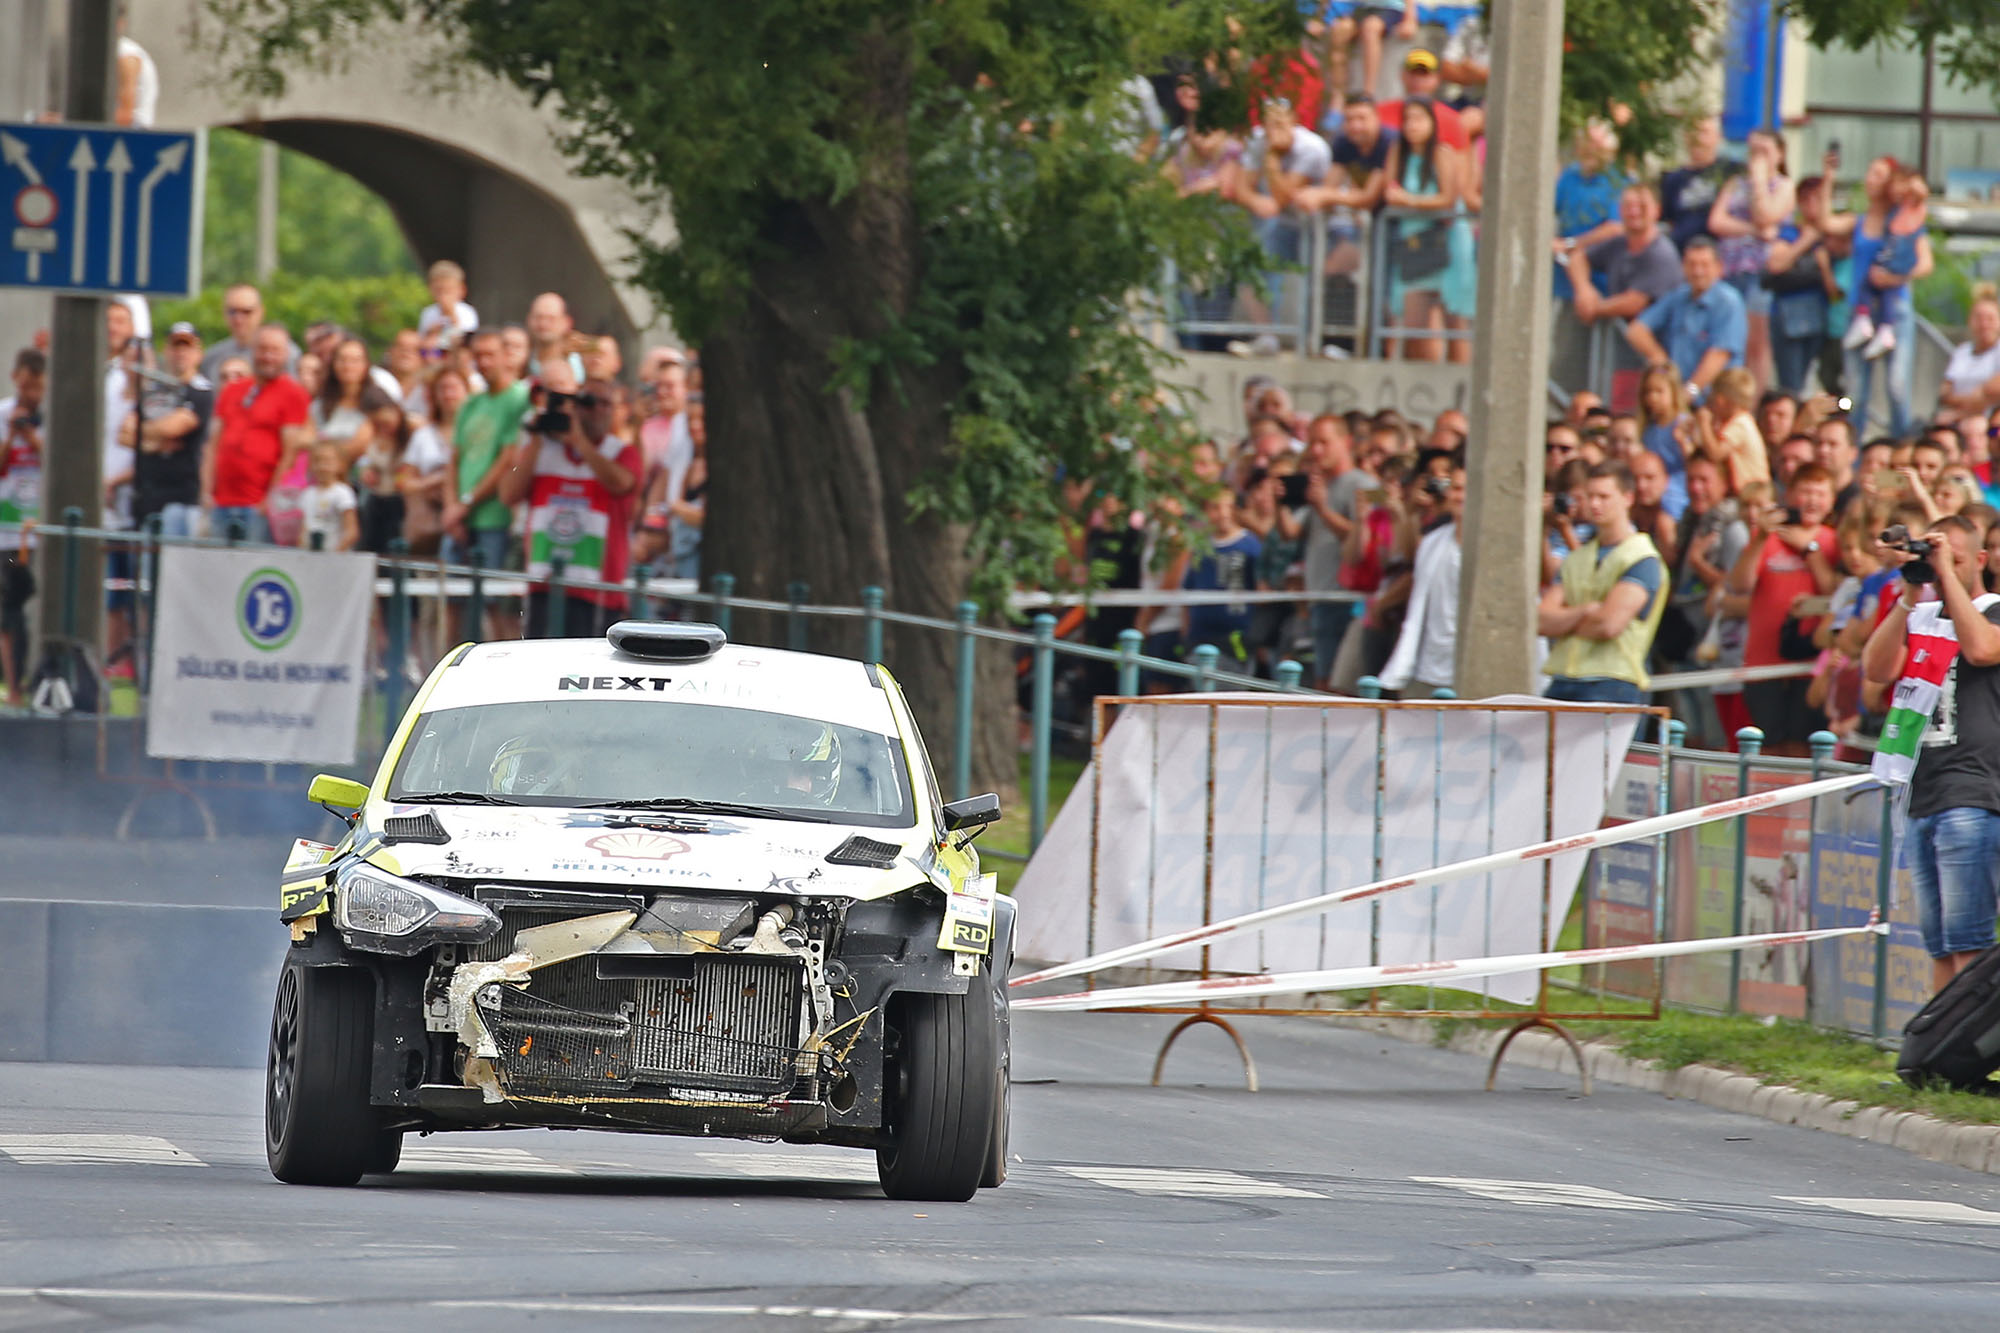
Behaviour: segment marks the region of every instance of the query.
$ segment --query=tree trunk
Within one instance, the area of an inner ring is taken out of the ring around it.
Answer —
[[[920,259],[909,193],[892,180],[862,185],[837,204],[777,207],[765,232],[781,257],[761,262],[743,305],[702,344],[703,383],[712,440],[703,569],[734,574],[738,596],[784,599],[788,583],[805,582],[815,603],[856,605],[863,586],[880,586],[890,609],[950,620],[965,593],[970,568],[962,529],[909,511],[904,499],[922,475],[944,464],[958,367],[944,363],[880,373],[866,402],[829,390],[835,349],[841,339],[871,339],[884,331],[885,311],[906,312],[917,286]],[[910,699],[945,788],[951,787],[958,641],[950,632],[887,626],[884,658]],[[973,790],[1015,794],[1018,770],[1012,655],[989,648],[980,654],[973,728]],[[813,649],[859,655],[859,629],[821,620],[810,628]],[[738,615],[737,635],[782,644],[782,628]]]

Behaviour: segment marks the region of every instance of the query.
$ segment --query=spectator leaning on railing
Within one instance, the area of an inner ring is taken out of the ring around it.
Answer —
[[[1862,662],[1867,681],[1895,686],[1873,767],[1879,776],[1910,784],[1905,854],[1916,892],[1920,933],[1933,961],[1932,986],[1937,990],[1995,941],[1996,891],[2000,882],[2000,595],[1980,591],[1986,556],[1973,523],[1953,516],[1936,523],[1926,535],[1932,550],[1924,559],[1933,577],[1918,585],[1910,576],[1911,553],[1889,545],[1876,547],[1884,563],[1905,568],[1905,588],[1867,642]]]
[[[1633,319],[1651,304],[1673,290],[1683,280],[1678,253],[1659,227],[1658,202],[1649,186],[1635,184],[1627,186],[1619,198],[1622,234],[1586,250],[1568,239],[1555,241],[1557,259],[1566,265],[1573,290],[1572,304],[1578,319],[1590,324],[1601,318]],[[1592,274],[1602,275],[1606,291],[1601,294]]]
[[[1702,236],[1690,242],[1682,254],[1683,282],[1652,303],[1626,326],[1625,335],[1632,348],[1647,362],[1670,361],[1684,377],[1689,398],[1699,400],[1723,370],[1743,364],[1747,335],[1747,318],[1742,298],[1733,288],[1721,282],[1722,268],[1714,242]]]
[[[1544,595],[1537,612],[1538,633],[1553,641],[1544,670],[1551,680],[1545,696],[1559,701],[1643,704],[1649,683],[1645,662],[1666,603],[1666,566],[1653,540],[1630,522],[1636,484],[1631,469],[1619,459],[1592,466],[1584,487],[1585,510],[1593,529],[1591,537],[1564,559],[1557,578]]]

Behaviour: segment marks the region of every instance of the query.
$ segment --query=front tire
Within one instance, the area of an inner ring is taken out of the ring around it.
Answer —
[[[901,1090],[895,1099],[889,1144],[877,1149],[879,1180],[889,1199],[917,1201],[963,1201],[971,1199],[985,1178],[992,1152],[997,1101],[998,1033],[991,998],[976,984],[964,995],[902,994],[891,1013],[900,1041],[895,1061]]]
[[[308,967],[288,959],[281,973],[273,1014],[266,1083],[266,1142],[268,1167],[277,1179],[292,1184],[351,1185],[382,1159],[382,1134],[368,1101],[374,994],[373,976],[362,970],[340,967]]]

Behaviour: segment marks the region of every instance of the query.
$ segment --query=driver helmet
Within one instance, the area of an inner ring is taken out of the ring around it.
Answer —
[[[839,742],[832,725],[803,721],[766,738],[757,745],[757,757],[766,763],[783,768],[783,783],[788,789],[806,794],[814,804],[826,806],[832,803],[840,782],[841,758]]]
[[[518,735],[503,743],[496,752],[489,770],[488,793],[499,795],[529,795],[546,793],[555,783],[558,773],[558,757],[554,747],[542,737]]]

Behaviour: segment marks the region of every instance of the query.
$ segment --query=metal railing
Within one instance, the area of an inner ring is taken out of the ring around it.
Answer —
[[[1476,218],[1455,207],[1447,212],[1399,207],[1385,207],[1378,210],[1372,235],[1371,260],[1373,316],[1369,340],[1370,357],[1382,358],[1384,342],[1394,339],[1409,341],[1435,340],[1444,342],[1471,341],[1474,332],[1469,322],[1465,328],[1406,326],[1399,323],[1401,312],[1391,310],[1389,298],[1391,267],[1388,251],[1390,240],[1401,232],[1396,222],[1427,222],[1446,231],[1448,247],[1449,228],[1461,222],[1471,225]],[[1442,295],[1438,298],[1442,317]],[[1447,257],[1446,272],[1452,261]]]
[[[1317,355],[1329,340],[1350,341],[1358,353],[1365,343],[1368,317],[1375,304],[1370,298],[1374,226],[1369,215],[1344,209],[1285,215],[1299,226],[1301,254],[1295,261],[1272,256],[1273,266],[1266,275],[1282,274],[1276,299],[1271,300],[1269,321],[1201,317],[1194,306],[1213,301],[1219,309],[1233,313],[1237,292],[1200,294],[1184,288],[1176,268],[1169,263],[1164,276],[1162,306],[1176,335],[1252,339],[1262,336],[1294,342],[1301,355]],[[1338,251],[1329,241],[1329,231],[1336,226],[1354,228],[1355,240],[1340,243],[1354,246],[1356,265],[1352,271],[1328,275],[1327,260]],[[1293,306],[1293,319],[1277,317],[1287,304]]]

